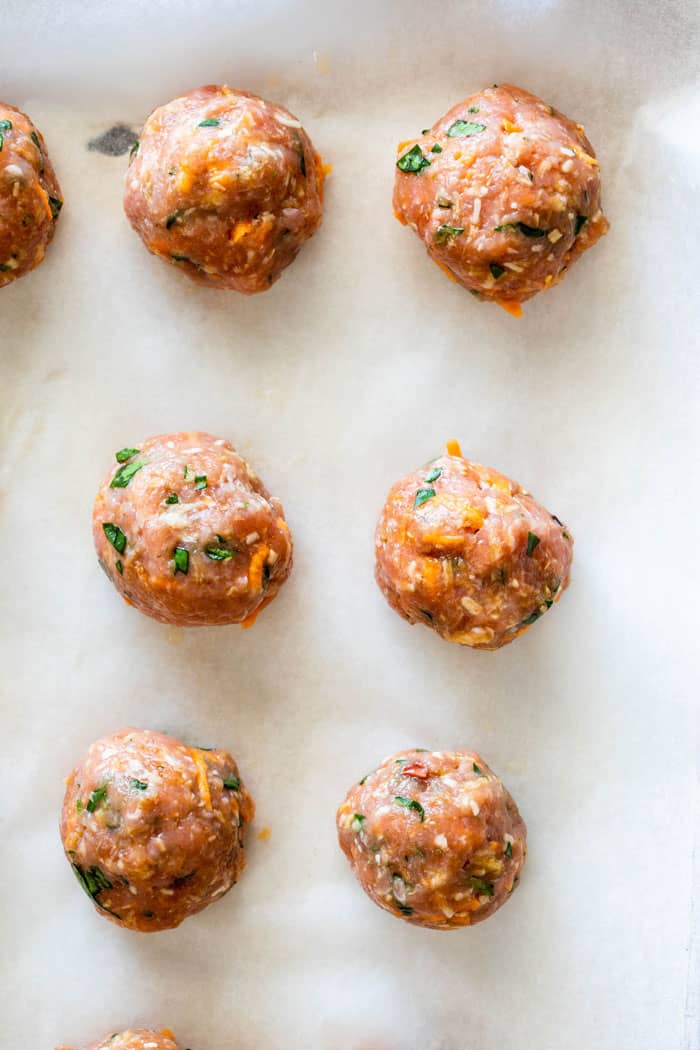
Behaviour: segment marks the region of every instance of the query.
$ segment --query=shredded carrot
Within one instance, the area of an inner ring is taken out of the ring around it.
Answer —
[[[523,128],[518,125],[514,124],[508,119],[504,119],[502,123],[502,128],[504,132],[508,134],[522,132]]]
[[[449,279],[455,283],[457,283],[457,279],[453,272],[444,264],[438,260],[433,258],[433,260],[436,264],[446,275]]]
[[[397,152],[402,152],[413,140],[404,140],[398,144],[397,148]]]
[[[171,1039],[173,1042],[175,1038],[174,1033],[169,1029],[165,1028],[161,1030],[161,1034],[167,1038]]]
[[[461,448],[459,442],[455,439],[449,439],[446,443],[446,451],[448,455],[461,457],[462,453]]]
[[[494,302],[512,316],[516,318],[520,318],[523,312],[521,303],[517,301],[511,300],[495,299]]]
[[[262,589],[263,569],[265,561],[269,553],[269,549],[267,545],[261,544],[255,552],[251,559],[248,574],[249,589],[254,593],[258,592]]]
[[[262,841],[268,841],[271,835],[271,830],[269,826],[264,826],[257,834],[256,838]]]
[[[195,748],[191,748],[190,752],[197,768],[197,775],[199,791],[200,795],[204,802],[207,809],[212,810],[211,795],[208,780],[206,763],[202,752]]]
[[[235,244],[239,241],[254,229],[254,224],[249,221],[240,221],[234,226],[229,236],[231,243]]]
[[[245,620],[241,621],[241,625],[242,629],[250,629],[255,623],[257,618],[262,611],[273,599],[273,597],[268,597],[261,602],[257,609],[248,617]]]
[[[324,179],[328,177],[332,173],[333,169],[333,165],[326,163],[322,163],[321,169],[323,174]]]
[[[395,219],[401,223],[402,225],[406,225],[407,221],[402,214],[401,214],[395,210],[394,211],[394,215]]]

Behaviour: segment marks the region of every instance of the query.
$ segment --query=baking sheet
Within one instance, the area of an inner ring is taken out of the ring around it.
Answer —
[[[335,2],[3,2],[0,96],[28,111],[45,135],[66,199],[55,243],[39,271],[2,292],[3,838],[3,1046],[83,1046],[107,1031],[140,1024],[167,1025],[193,1050],[472,1050],[670,1050],[699,1047],[697,941],[692,937],[693,857],[697,837],[696,594],[698,359],[697,354],[698,10],[694,2]],[[391,214],[394,147],[471,91],[502,79],[524,86],[584,123],[601,161],[610,233],[555,290],[529,303],[520,322],[451,286]],[[224,81],[263,94],[296,111],[332,168],[323,228],[271,292],[250,299],[195,287],[146,253],[122,216],[120,199],[125,160],[86,151],[86,143],[120,120],[138,128],[152,107],[201,83]],[[294,575],[253,630],[164,628],[122,605],[97,567],[90,536],[91,499],[114,450],[153,433],[192,427],[232,438],[283,502],[297,543]],[[118,929],[92,912],[62,856],[56,828],[64,776],[92,738],[130,723],[232,749],[259,807],[248,869],[229,897],[171,933],[143,936]],[[570,524],[576,539],[573,585],[556,611],[515,644],[493,655],[460,649],[394,616],[372,581],[372,533],[382,500],[394,479],[435,455],[452,435],[470,456],[513,475]],[[502,774],[529,824],[529,861],[515,900],[485,924],[446,936],[410,927],[377,910],[361,893],[335,843],[334,812],[348,785],[395,748],[474,747]]]

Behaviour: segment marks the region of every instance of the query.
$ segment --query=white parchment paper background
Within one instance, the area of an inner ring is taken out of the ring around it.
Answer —
[[[39,271],[0,293],[3,432],[2,463],[3,766],[2,843],[3,1048],[47,1050],[60,1041],[81,1047],[107,1031],[138,1024],[167,1025],[193,1050],[672,1050],[698,1047],[697,956],[692,956],[693,849],[697,831],[698,241],[698,8],[689,2],[360,2],[36,2],[3,0],[0,42],[0,96],[28,110],[45,135],[67,199],[55,243]],[[527,305],[520,323],[449,284],[391,212],[394,147],[480,86],[508,80],[536,92],[585,125],[601,161],[611,232],[556,289]],[[295,110],[332,167],[323,229],[271,292],[251,299],[197,288],[146,254],[121,213],[124,160],[87,152],[85,142],[119,120],[139,126],[152,107],[201,83],[223,81],[264,94]],[[62,856],[56,828],[64,776],[92,738],[130,723],[228,747],[238,757],[271,838],[251,841],[248,870],[228,898],[173,932],[143,937],[113,927],[91,911]],[[294,575],[253,631],[164,629],[121,604],[97,568],[90,537],[91,499],[114,450],[155,432],[203,428],[233,439],[284,503],[297,545]],[[451,435],[460,438],[466,454],[512,475],[570,524],[576,539],[573,585],[558,608],[519,642],[496,654],[464,651],[396,618],[372,583],[372,530],[384,495],[395,478],[435,455]],[[373,908],[356,885],[335,843],[334,811],[346,788],[385,754],[407,745],[477,748],[504,777],[529,825],[530,858],[517,898],[488,923],[447,936],[411,928]]]

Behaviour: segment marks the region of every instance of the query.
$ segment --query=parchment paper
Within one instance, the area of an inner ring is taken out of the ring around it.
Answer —
[[[0,41],[1,96],[27,110],[45,134],[67,200],[55,242],[39,271],[0,293],[3,422],[2,503],[3,718],[3,1047],[47,1050],[62,1041],[77,1047],[126,1025],[167,1025],[193,1050],[671,1050],[698,1047],[697,953],[691,933],[697,815],[698,250],[698,8],[689,2],[335,2],[4,2]],[[395,144],[426,126],[467,93],[503,79],[533,90],[585,125],[601,161],[610,233],[555,289],[528,304],[520,323],[451,285],[390,213]],[[121,212],[125,160],[86,151],[86,142],[121,120],[137,129],[152,107],[202,83],[225,81],[280,101],[298,114],[332,168],[323,228],[272,291],[252,299],[195,287],[146,253]],[[114,450],[155,432],[203,428],[233,439],[285,505],[297,546],[293,577],[254,629],[166,629],[123,605],[97,567],[90,536],[91,500]],[[130,723],[229,748],[239,761],[259,808],[246,873],[230,895],[174,932],[147,936],[120,930],[93,913],[62,856],[57,830],[63,777],[93,738]],[[391,482],[439,452],[453,435],[468,455],[514,476],[571,525],[576,541],[573,583],[560,606],[517,643],[496,654],[471,652],[402,622],[385,604],[372,579],[374,523]],[[448,935],[415,929],[377,910],[361,893],[336,845],[333,814],[348,785],[394,749],[408,746],[477,748],[504,778],[529,824],[530,857],[517,898],[485,924]]]

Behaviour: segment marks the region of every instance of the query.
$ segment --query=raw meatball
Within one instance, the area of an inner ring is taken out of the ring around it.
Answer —
[[[100,912],[119,925],[144,932],[173,928],[222,896],[236,883],[245,865],[244,834],[254,815],[254,806],[231,755],[225,751],[186,745],[166,734],[128,728],[94,742],[67,779],[60,828],[64,849],[80,884]]]
[[[496,649],[516,639],[560,598],[568,584],[574,544],[569,529],[515,482],[495,471],[463,458],[457,442],[449,442],[448,453],[401,479],[392,487],[382,511],[375,534],[375,577],[390,605],[409,622],[426,624],[447,640],[482,649]]]
[[[509,84],[486,89],[458,104],[417,139],[400,144],[394,192],[395,217],[418,233],[434,261],[452,278],[480,298],[494,301],[518,317],[521,312],[520,303],[559,281],[574,261],[609,229],[602,212],[599,167],[582,125],[574,123],[537,97]]]
[[[514,801],[499,779],[476,752],[433,752],[417,749],[402,751],[385,759],[379,767],[350,789],[337,814],[338,841],[362,887],[376,904],[416,925],[445,930],[473,924],[491,916],[509,897],[520,877],[526,854],[526,828]]]
[[[229,442],[204,433],[188,432],[153,437],[139,443],[139,448],[122,448],[97,494],[93,514],[93,536],[100,564],[126,601],[160,622],[185,626],[240,623],[249,627],[260,610],[272,601],[292,569],[292,540],[279,499],[270,496],[262,482]]]
[[[159,1032],[141,1029],[127,1031],[120,1033],[111,1033],[105,1036],[101,1041],[92,1044],[85,1050],[179,1050],[172,1033],[167,1028]],[[70,1050],[64,1046],[56,1048],[56,1050]]]
[[[285,108],[227,86],[206,86],[179,97],[151,113],[133,150],[127,175],[124,205],[127,217],[150,251],[173,264],[199,283],[249,294],[267,290],[293,260],[304,242],[319,228],[322,216],[323,165],[301,123]]]
[[[47,246],[53,237],[59,214],[63,204],[62,194],[41,134],[26,115],[14,107],[0,102],[0,288],[31,271],[43,261]]]

